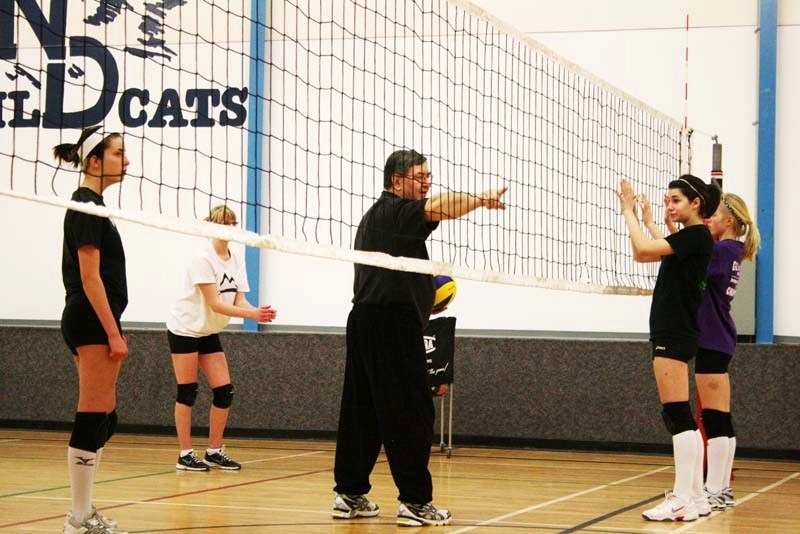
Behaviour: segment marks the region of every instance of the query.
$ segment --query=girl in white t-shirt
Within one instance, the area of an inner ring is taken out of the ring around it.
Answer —
[[[231,317],[249,318],[262,323],[272,322],[277,312],[269,306],[253,307],[244,296],[249,289],[244,261],[230,251],[226,240],[212,238],[192,261],[185,276],[181,296],[172,308],[167,323],[169,344],[177,384],[177,398],[174,411],[176,427],[181,451],[176,466],[178,470],[207,471],[214,466],[228,470],[241,470],[241,465],[227,456],[223,450],[222,438],[234,391],[231,382],[226,358],[218,334],[228,324]],[[191,418],[198,387],[197,379],[198,367],[203,371],[213,392],[213,399],[210,414],[208,447],[202,461],[197,457],[191,445]],[[235,213],[227,205],[213,207],[206,221],[232,226],[237,224]]]

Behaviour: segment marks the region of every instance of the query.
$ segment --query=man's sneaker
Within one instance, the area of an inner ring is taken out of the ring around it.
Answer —
[[[448,525],[451,520],[451,513],[445,509],[438,509],[431,503],[423,504],[401,503],[397,515],[397,525],[402,526],[414,527],[423,526],[439,526]]]
[[[217,467],[224,470],[241,470],[241,465],[233,460],[225,454],[224,450],[220,449],[219,451],[212,454],[205,452],[204,461],[209,467]]]
[[[129,534],[126,532],[120,531],[106,526],[94,515],[82,522],[75,521],[70,511],[67,515],[62,532],[64,534]]]
[[[646,519],[653,521],[691,521],[696,520],[699,516],[697,508],[693,501],[685,501],[679,498],[671,491],[665,492],[665,500],[659,505],[651,509],[644,511],[642,515]]]
[[[176,469],[190,471],[209,471],[210,469],[209,465],[198,459],[194,451],[192,451],[183,456],[179,456],[178,461],[176,464]]]
[[[721,494],[727,507],[735,507],[734,491],[732,487],[726,487],[721,490]]]
[[[703,517],[708,516],[712,511],[712,507],[709,501],[705,492],[698,496],[693,496],[693,501],[698,512],[698,516]]]
[[[379,515],[379,509],[378,505],[372,502],[364,495],[355,495],[337,494],[334,501],[332,516],[337,519],[350,519],[358,517],[373,517]]]
[[[721,510],[725,510],[727,506],[725,499],[721,491],[717,493],[713,493],[704,488],[704,493],[708,503],[711,509],[717,511]]]

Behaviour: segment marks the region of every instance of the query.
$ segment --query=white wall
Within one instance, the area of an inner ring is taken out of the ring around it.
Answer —
[[[689,122],[695,129],[694,173],[707,178],[711,159],[710,135],[717,134],[724,145],[725,189],[738,192],[756,209],[757,33],[757,0],[686,2],[620,0],[611,3],[588,0],[537,1],[515,0],[482,0],[474,2],[501,19],[512,20],[516,26],[558,53],[668,115],[683,120],[684,47],[688,38],[684,27],[687,8],[690,16]],[[489,330],[646,333],[650,298],[594,295],[519,288],[460,281],[457,298],[449,313],[459,318],[459,328]],[[4,298],[0,302],[0,320],[54,320],[59,317],[64,296],[60,278],[61,210],[0,197],[0,223],[6,230],[0,242],[7,252],[0,271]],[[799,116],[795,96],[800,90],[800,71],[790,52],[800,46],[800,30],[785,25],[779,30],[778,129],[776,180],[776,275],[775,334],[800,337],[800,327],[789,307],[800,298],[800,284],[793,275],[799,256],[788,244],[789,212],[796,208],[800,185],[794,178],[796,165],[790,165],[791,147],[798,146],[800,132],[792,117]],[[352,265],[264,251],[262,255],[261,300],[276,306],[280,313],[275,325],[344,326],[352,292]],[[123,223],[119,225],[126,247],[131,302],[124,319],[131,322],[161,323],[176,292],[179,267],[199,240]],[[781,24],[797,23],[800,13],[781,1]],[[145,162],[145,154],[132,165]]]

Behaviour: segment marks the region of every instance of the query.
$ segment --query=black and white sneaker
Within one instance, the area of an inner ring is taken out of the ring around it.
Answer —
[[[726,507],[734,507],[736,502],[734,496],[734,491],[732,487],[729,486],[724,488],[720,492],[724,500]]]
[[[432,502],[425,504],[401,503],[397,515],[397,524],[400,526],[414,527],[425,526],[443,526],[449,524],[451,520],[451,513],[445,509],[437,509]]]
[[[183,456],[179,456],[178,461],[176,464],[176,469],[188,471],[209,471],[210,467],[196,456],[195,452],[192,451]]]
[[[224,450],[220,448],[219,452],[212,453],[211,455],[207,450],[204,457],[204,462],[210,467],[217,467],[224,470],[241,470],[241,465],[233,460],[225,454]]]
[[[332,515],[336,519],[350,519],[358,517],[373,517],[379,515],[379,509],[378,505],[372,502],[364,495],[355,495],[337,494],[335,498]]]

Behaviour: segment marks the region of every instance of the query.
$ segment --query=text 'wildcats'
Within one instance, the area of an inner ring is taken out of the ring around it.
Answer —
[[[36,0],[1,0],[0,5],[0,71],[5,71],[0,79],[0,128],[79,128],[100,123],[116,107],[119,120],[127,127],[179,128],[184,127],[242,126],[247,120],[248,87],[196,87],[184,89],[166,88],[153,92],[146,87],[129,87],[120,81],[120,68],[113,52],[98,40],[88,36],[66,36],[68,0],[51,0],[47,17]],[[163,39],[165,23],[171,10],[178,10],[187,0],[174,0],[163,2],[147,2],[135,46],[127,46],[114,51],[123,58],[127,70],[134,61],[149,62],[168,61],[178,55]],[[128,1],[98,2],[96,14],[86,13],[85,24],[105,27],[109,36],[116,21],[122,25],[125,18],[118,18],[123,9],[131,9]],[[24,31],[24,20],[42,48],[35,55],[46,59],[46,66],[32,68],[20,63],[16,31]],[[87,87],[100,96],[79,110],[64,110],[66,88]],[[82,58],[96,63],[102,73],[102,79],[87,80],[85,73],[72,58]],[[44,91],[44,110],[39,109],[42,98],[36,92]],[[84,13],[84,2],[80,2],[79,12]],[[9,79],[14,84],[6,88]],[[180,13],[173,13],[178,20]]]

